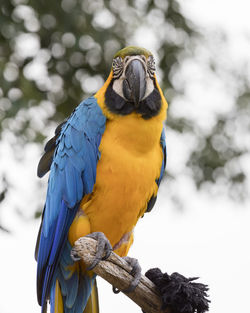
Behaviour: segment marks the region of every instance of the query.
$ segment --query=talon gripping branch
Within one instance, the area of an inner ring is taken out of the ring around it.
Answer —
[[[145,49],[137,47],[127,47],[118,52],[114,57],[111,72],[103,87],[92,97],[85,100],[77,107],[69,118],[56,129],[55,136],[45,145],[45,152],[38,165],[38,176],[41,177],[50,170],[47,194],[36,248],[37,270],[37,291],[38,301],[42,308],[42,313],[46,312],[49,299],[52,313],[69,313],[98,312],[98,299],[94,273],[86,269],[81,261],[73,261],[70,255],[72,247],[78,238],[94,232],[103,232],[118,255],[126,256],[133,241],[133,230],[138,220],[146,211],[150,211],[154,205],[166,162],[166,149],[163,122],[166,117],[167,103],[156,80],[154,59],[151,53]]]

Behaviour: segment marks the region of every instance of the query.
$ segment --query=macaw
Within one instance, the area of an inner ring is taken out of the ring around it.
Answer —
[[[71,256],[71,249],[78,238],[94,233],[105,235],[115,253],[122,257],[126,256],[133,241],[133,230],[139,218],[152,209],[155,204],[158,188],[162,179],[166,163],[166,148],[163,124],[166,117],[167,103],[155,75],[155,62],[152,53],[144,48],[129,46],[116,53],[113,60],[111,71],[105,83],[96,94],[80,103],[68,119],[57,127],[54,137],[47,142],[44,153],[38,165],[38,176],[42,177],[50,170],[46,200],[42,216],[42,220],[38,236],[35,255],[37,262],[37,297],[43,313],[47,313],[47,301],[50,300],[50,309],[52,313],[67,313],[98,312],[98,298],[94,272],[85,267],[82,261],[75,261]]]

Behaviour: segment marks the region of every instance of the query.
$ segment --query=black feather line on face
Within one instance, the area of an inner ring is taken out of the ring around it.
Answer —
[[[113,79],[107,89],[105,95],[105,102],[108,109],[113,113],[121,115],[127,115],[133,112],[140,113],[143,119],[149,119],[158,114],[161,108],[162,103],[160,94],[158,90],[154,80],[154,89],[144,100],[140,102],[138,107],[136,108],[133,102],[127,101],[115,92],[112,87],[113,85],[114,79]]]

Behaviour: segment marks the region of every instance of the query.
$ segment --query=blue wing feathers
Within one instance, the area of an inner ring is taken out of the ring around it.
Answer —
[[[72,308],[75,302],[78,290],[78,274],[79,273],[75,272],[73,274],[67,282],[67,293],[66,304],[65,302],[67,308]]]
[[[74,150],[74,151],[79,152],[81,150],[83,141],[82,138],[77,135],[78,134],[77,130],[73,127],[71,127],[71,140],[72,146]]]
[[[98,149],[105,127],[106,119],[97,103],[95,98],[91,97],[81,103],[75,110],[69,118],[61,127],[57,133],[56,146],[50,170],[50,175],[42,227],[39,246],[38,257],[37,282],[38,282],[38,298],[39,302],[42,306],[42,312],[45,312],[45,305],[51,289],[51,302],[53,302],[53,293],[55,290],[55,277],[61,277],[59,279],[63,294],[66,298],[67,307],[75,301],[77,292],[79,292],[82,282],[78,282],[78,275],[74,274],[71,277],[69,271],[65,270],[65,265],[72,263],[69,250],[69,243],[67,243],[67,236],[69,228],[74,218],[81,200],[84,195],[92,192],[96,176],[96,167],[100,154]],[[58,266],[59,257],[63,262]],[[66,278],[68,285],[64,286]],[[81,307],[82,303],[76,305]],[[71,286],[69,291],[67,286]],[[72,288],[73,285],[77,287]]]
[[[73,313],[83,312],[85,306],[91,292],[92,286],[96,276],[90,277],[87,275],[78,275],[77,271],[73,271],[69,270],[69,266],[74,263],[70,257],[71,246],[68,241],[66,241],[60,260],[60,265],[61,266],[57,267],[55,276],[59,283],[64,302],[64,313]],[[50,298],[54,300],[55,286],[55,279],[52,286]],[[80,267],[78,269],[80,272]]]
[[[163,128],[161,135],[160,141],[163,153],[163,159],[161,169],[160,176],[157,180],[157,182],[158,186],[159,186],[163,177],[166,165],[167,156],[166,147],[166,143],[165,132]]]
[[[58,253],[57,249],[58,245],[62,239],[62,234],[66,228],[67,227],[68,213],[69,215],[68,208],[63,200],[62,203],[61,207],[57,221],[53,243],[51,250],[48,264],[51,265],[53,265],[57,253]]]

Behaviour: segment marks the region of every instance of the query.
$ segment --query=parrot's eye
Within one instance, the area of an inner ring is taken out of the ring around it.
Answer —
[[[120,77],[122,75],[123,71],[123,61],[121,57],[116,57],[118,58],[113,59],[112,65],[113,71],[113,77],[116,79]]]
[[[152,78],[153,78],[156,68],[155,63],[154,57],[151,55],[150,55],[147,60],[147,67],[148,73],[151,79]]]

